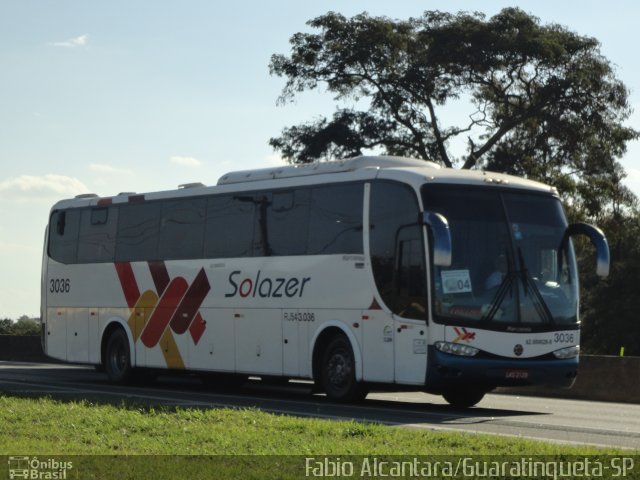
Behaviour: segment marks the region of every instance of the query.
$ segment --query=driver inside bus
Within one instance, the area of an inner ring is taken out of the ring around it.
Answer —
[[[487,278],[485,282],[485,289],[487,290],[499,287],[502,283],[508,271],[508,264],[506,256],[503,254],[499,254],[496,258],[494,262],[494,271]]]

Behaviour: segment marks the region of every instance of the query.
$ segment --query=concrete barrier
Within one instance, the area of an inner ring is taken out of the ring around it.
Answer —
[[[4,335],[0,335],[0,360],[11,361],[38,362],[43,362],[52,361],[48,357],[44,355],[41,344],[39,335],[34,336]]]
[[[580,364],[578,376],[572,388],[564,389],[539,387],[499,388],[494,392],[507,394],[580,399],[617,402],[640,403],[640,357],[593,356],[584,354],[580,359]],[[39,336],[22,336],[0,335],[0,360],[10,361],[41,362],[56,362],[43,354]]]

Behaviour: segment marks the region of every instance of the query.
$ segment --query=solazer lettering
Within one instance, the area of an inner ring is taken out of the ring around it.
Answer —
[[[229,274],[228,281],[232,290],[224,295],[228,298],[238,295],[243,298],[251,297],[268,298],[277,298],[288,297],[286,298],[302,297],[306,285],[311,279],[311,277],[271,277],[262,275],[262,271],[258,270],[256,277],[248,276],[244,278],[240,277],[241,271],[236,270]]]

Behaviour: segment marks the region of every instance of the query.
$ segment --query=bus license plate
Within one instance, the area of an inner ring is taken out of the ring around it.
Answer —
[[[529,376],[529,372],[526,370],[511,369],[507,369],[505,373],[505,378],[510,379],[527,379]]]

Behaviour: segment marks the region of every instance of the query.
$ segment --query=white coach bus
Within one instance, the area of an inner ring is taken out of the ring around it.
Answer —
[[[56,203],[51,210],[43,257],[42,290],[43,347],[47,355],[60,360],[102,366],[112,381],[127,382],[138,368],[167,369],[273,377],[310,379],[334,401],[362,400],[371,387],[409,388],[440,394],[454,406],[472,406],[494,387],[540,384],[570,386],[577,374],[580,336],[578,279],[571,235],[586,234],[597,250],[597,274],[608,275],[610,253],[602,231],[585,224],[568,225],[556,191],[549,186],[501,174],[446,169],[426,161],[391,157],[360,157],[343,161],[228,173],[211,187],[193,183],[172,191],[100,197],[90,194]]]

